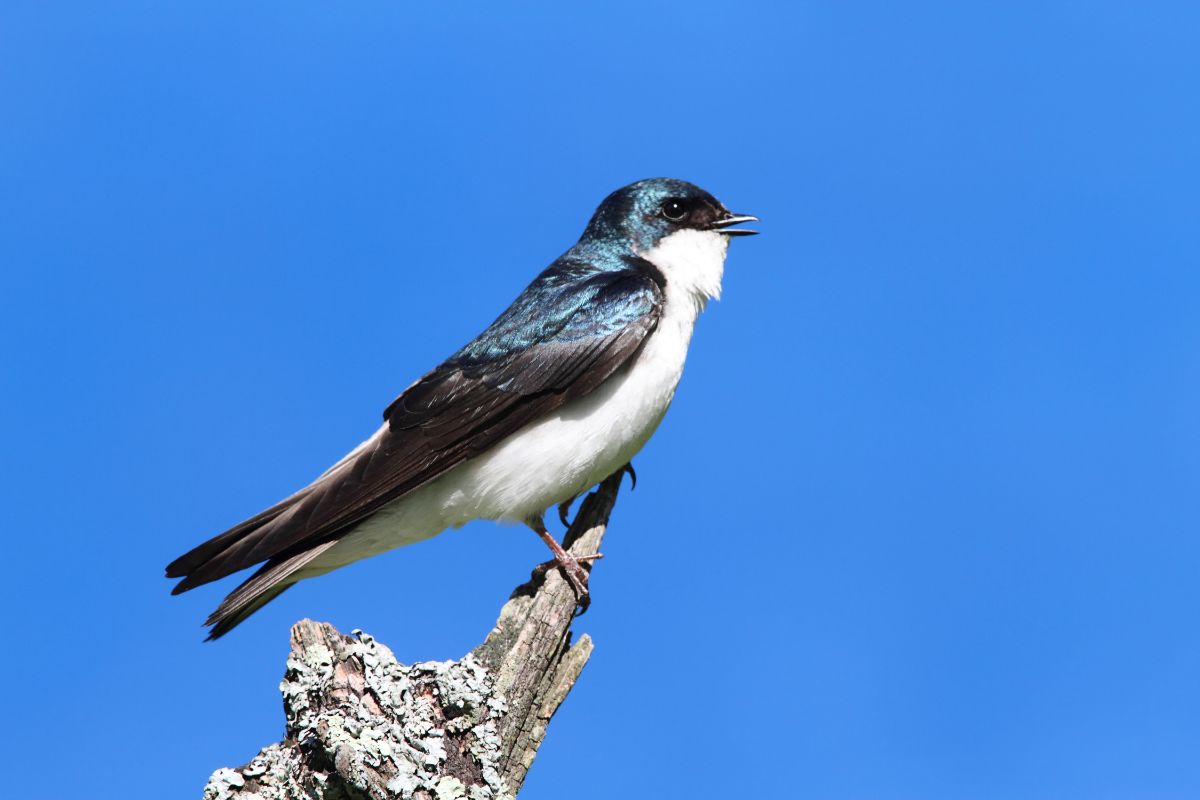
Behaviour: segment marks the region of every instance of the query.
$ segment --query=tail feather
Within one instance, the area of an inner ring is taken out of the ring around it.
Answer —
[[[211,627],[208,640],[219,638],[234,628],[260,608],[301,579],[297,573],[337,542],[333,540],[318,545],[310,549],[289,557],[270,560],[226,597],[210,615],[204,624]]]
[[[166,569],[166,577],[180,579],[171,592],[176,595],[256,565],[262,566],[227,597],[209,618],[210,639],[222,636],[299,579],[324,572],[327,568],[312,568],[311,562],[339,541],[353,526],[412,487],[397,480],[413,478],[407,471],[399,473],[400,479],[390,467],[389,428],[385,425],[310,484],[284,500],[203,543],[171,562]],[[415,458],[422,455],[411,447],[403,452]],[[425,462],[414,461],[414,470]]]
[[[216,612],[210,616],[209,621],[205,623],[212,626],[205,641],[213,641],[223,636],[246,619],[261,607],[272,600],[287,589],[294,585],[294,583],[286,583],[273,587],[259,596],[254,604],[234,614],[214,619]]]

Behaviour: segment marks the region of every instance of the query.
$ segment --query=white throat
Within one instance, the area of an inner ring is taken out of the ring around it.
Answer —
[[[639,254],[658,268],[666,278],[667,288],[667,302],[688,298],[696,304],[697,311],[703,308],[709,299],[720,299],[721,283],[729,237],[715,231],[705,231],[685,229],[673,233],[664,238],[654,247]]]

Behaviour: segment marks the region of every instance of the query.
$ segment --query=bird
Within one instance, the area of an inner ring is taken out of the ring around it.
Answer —
[[[580,614],[590,601],[587,568],[563,549],[544,524],[545,511],[557,505],[564,520],[570,500],[619,470],[632,470],[632,461],[658,427],[675,396],[697,317],[711,300],[719,298],[729,239],[758,232],[737,226],[759,218],[731,212],[708,192],[682,179],[654,178],[635,182],[609,194],[596,209],[579,240],[537,276],[488,328],[406,389],[384,410],[382,426],[307,486],[173,560],[165,576],[178,579],[173,596],[257,565],[262,565],[227,596],[205,621],[209,641],[223,636],[289,587],[359,560],[428,538],[476,519],[526,524],[545,542],[579,602]]]

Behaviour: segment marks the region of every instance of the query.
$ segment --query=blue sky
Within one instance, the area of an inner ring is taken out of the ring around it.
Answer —
[[[0,591],[8,626],[6,755],[47,796],[76,797],[99,785],[128,798],[195,797],[212,768],[244,762],[284,727],[277,691],[290,623],[304,615],[370,631],[406,660],[457,658],[483,637],[506,593],[546,554],[531,532],[480,523],[295,588],[220,643],[202,645],[199,623],[233,582],[170,599],[161,568],[175,555],[302,485],[371,431],[393,395],[481,329],[578,234],[596,203],[614,187],[655,174],[694,180],[738,211],[761,215],[764,236],[733,242],[723,299],[702,317],[676,405],[637,463],[639,490],[622,495],[593,585],[595,604],[578,626],[598,642],[593,660],[552,726],[522,798],[795,796],[817,798],[1195,798],[1200,791],[1200,493],[1200,120],[1196,6],[1182,3],[685,3],[528,4],[126,3],[101,6],[7,1],[0,10],[0,408],[8,465],[2,487],[8,566]]]

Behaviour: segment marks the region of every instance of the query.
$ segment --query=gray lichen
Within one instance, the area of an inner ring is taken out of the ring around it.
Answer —
[[[342,638],[341,653],[320,645],[292,653],[281,689],[288,721],[288,739],[313,742],[332,759],[339,775],[352,788],[374,797],[373,788],[383,786],[393,797],[448,796],[447,760],[456,760],[463,775],[453,775],[465,796],[468,786],[479,800],[490,800],[507,796],[498,765],[499,740],[495,724],[506,706],[494,693],[492,677],[470,655],[459,661],[423,662],[408,666],[398,663],[389,649],[367,634],[358,632],[355,639]]]
[[[316,800],[349,800],[349,796],[341,788],[339,780],[328,774],[306,770],[296,749],[285,744],[274,744],[264,749],[248,764],[236,770],[227,768],[218,769],[210,778],[203,795],[204,800],[270,800],[274,798],[293,798],[310,797]]]

